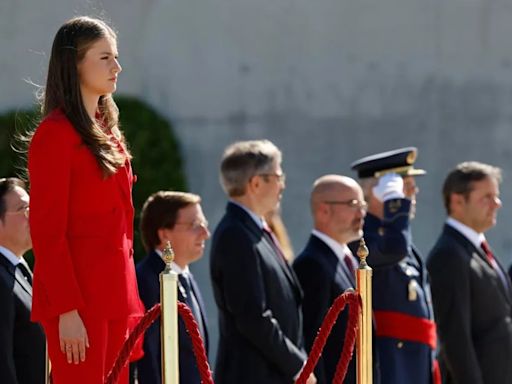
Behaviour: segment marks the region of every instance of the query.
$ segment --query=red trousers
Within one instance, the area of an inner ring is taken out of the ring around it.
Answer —
[[[89,348],[86,348],[86,356],[85,361],[78,364],[68,363],[66,359],[66,355],[61,351],[60,346],[58,328],[58,318],[44,322],[43,326],[47,336],[48,344],[48,350],[52,368],[52,372],[53,384],[104,384],[106,378],[111,369],[128,334],[127,319],[119,320],[113,320],[99,319],[95,317],[80,313],[81,317],[86,329],[89,341]],[[128,384],[128,364],[124,369],[117,384]]]

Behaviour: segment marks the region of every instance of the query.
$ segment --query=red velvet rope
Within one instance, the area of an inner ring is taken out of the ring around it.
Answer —
[[[127,363],[133,348],[137,340],[145,331],[161,314],[161,308],[160,304],[156,304],[147,312],[131,332],[128,338],[123,345],[112,369],[108,375],[105,384],[113,384],[117,383],[122,370]],[[184,303],[178,302],[178,312],[184,321],[187,330],[192,340],[193,351],[195,356],[202,384],[214,384],[210,368],[208,364],[205,348],[196,322],[190,309]]]
[[[336,299],[328,312],[313,344],[312,350],[296,384],[305,384],[308,378],[313,371],[323,350],[325,344],[335,322],[347,303],[349,304],[349,315],[345,337],[345,342],[342,353],[338,362],[334,378],[332,384],[341,384],[344,378],[353,353],[357,329],[357,324],[361,308],[361,300],[359,294],[353,291],[347,291]],[[108,375],[105,384],[116,384],[122,370],[127,363],[133,348],[137,340],[148,327],[160,316],[161,310],[160,304],[156,304],[144,316],[134,328],[125,342],[112,369]],[[184,321],[187,330],[192,340],[193,349],[201,379],[202,384],[214,384],[210,368],[208,364],[206,353],[199,329],[190,309],[184,303],[178,302],[178,312]]]
[[[357,335],[359,316],[362,309],[362,304],[360,295],[356,292],[352,292],[349,301],[348,299],[349,309],[349,317],[347,323],[347,327],[345,335],[345,344],[335,372],[332,384],[342,384],[348,368],[348,365],[353,355],[354,346]]]
[[[160,304],[156,304],[147,312],[134,328],[131,332],[128,338],[124,343],[115,362],[113,367],[109,373],[105,382],[105,384],[115,384],[118,380],[122,370],[127,363],[133,348],[137,340],[142,334],[160,315],[161,311]]]
[[[204,344],[199,331],[198,325],[189,307],[185,303],[178,302],[178,311],[183,320],[184,320],[185,326],[192,340],[193,349],[201,379],[201,384],[214,384],[212,374],[208,362]]]
[[[342,353],[338,362],[334,378],[333,379],[333,384],[341,384],[345,376],[350,361],[352,357],[356,336],[358,319],[361,309],[361,300],[359,294],[354,291],[347,291],[339,296],[334,302],[328,312],[320,329],[319,330],[306,363],[299,377],[295,384],[305,384],[308,378],[313,371],[317,364],[331,330],[340,313],[348,302],[349,306],[349,315],[345,337],[345,341]]]

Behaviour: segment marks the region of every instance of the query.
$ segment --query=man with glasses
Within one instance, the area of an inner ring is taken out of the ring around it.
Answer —
[[[423,261],[412,241],[410,223],[415,213],[416,196],[419,191],[414,177],[425,174],[425,171],[414,168],[418,150],[414,146],[377,154],[363,158],[353,163],[352,167],[358,174],[365,198],[368,203],[368,211],[363,229],[365,242],[369,250],[368,263],[373,269],[373,307],[377,338],[376,343],[379,358],[382,384],[425,384],[440,383],[439,369],[435,359],[436,341],[436,329],[434,321],[429,283]],[[358,249],[355,243],[353,250]]]
[[[355,180],[341,175],[324,175],[314,182],[310,200],[310,206],[313,217],[314,226],[307,245],[292,265],[304,290],[303,311],[306,349],[310,352],[317,333],[328,311],[335,299],[347,289],[355,288],[355,274],[358,264],[347,244],[362,237],[362,230],[367,207],[361,188]],[[315,370],[315,374],[319,384],[332,384],[338,361],[343,348],[348,318],[348,311],[343,311],[334,326],[324,348]],[[354,357],[350,363],[344,382],[346,384],[356,384],[356,367]],[[378,378],[374,376],[374,383],[378,383]]]
[[[447,218],[441,233],[427,260],[427,265],[431,278],[433,299],[440,340],[440,354],[445,382],[456,384],[470,383],[476,384],[512,383],[512,366],[510,362],[512,354],[512,286],[508,276],[487,242],[485,232],[495,226],[498,211],[501,207],[499,184],[501,183],[501,170],[493,166],[477,162],[465,162],[456,166],[446,177],[443,187],[443,197]]]
[[[2,178],[0,182],[0,327],[0,384],[41,384],[45,383],[46,361],[46,341],[42,327],[38,324],[30,321],[32,302],[32,277],[30,269],[23,256],[32,246],[29,228],[29,197],[21,180],[14,178]]]
[[[160,191],[151,195],[146,201],[142,209],[140,223],[140,230],[143,242],[148,254],[137,266],[136,271],[140,296],[147,310],[160,302],[160,293],[159,274],[165,269],[165,263],[162,258],[162,253],[168,241],[171,243],[175,257],[171,267],[178,275],[178,300],[188,305],[198,325],[206,350],[208,350],[208,339],[207,324],[202,297],[198,286],[188,266],[202,257],[206,240],[209,238],[208,224],[202,211],[200,197],[194,194],[182,192]],[[144,356],[137,364],[138,384],[161,384],[161,362],[160,323],[158,319],[146,332],[143,344]],[[192,347],[192,343],[181,316],[179,322],[179,375],[181,384],[201,384],[200,377]]]
[[[298,376],[306,359],[303,344],[302,314],[300,308],[302,300],[302,291],[294,272],[288,264],[277,240],[263,218],[277,207],[285,187],[284,176],[281,166],[281,153],[275,145],[266,140],[235,142],[225,150],[221,164],[221,183],[229,199],[225,214],[214,232],[210,260],[210,270],[215,299],[219,310],[219,343],[215,371],[215,383],[220,384],[242,383],[247,384],[290,384]],[[316,379],[311,375],[306,382],[315,383]]]

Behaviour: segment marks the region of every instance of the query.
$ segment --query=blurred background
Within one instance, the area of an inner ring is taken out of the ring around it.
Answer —
[[[130,141],[137,141],[137,135],[146,135],[133,167],[140,178],[154,170],[148,161],[152,148],[148,136],[157,141],[176,140],[169,151],[159,152],[160,158],[177,157],[174,167],[153,173],[160,188],[185,188],[202,196],[203,208],[213,230],[223,214],[226,200],[218,181],[218,165],[224,147],[237,140],[268,138],[282,149],[288,185],[282,200],[282,212],[296,253],[302,250],[311,228],[308,200],[312,181],[325,173],[338,173],[355,177],[349,166],[352,161],[369,154],[406,146],[418,146],[419,156],[416,165],[429,173],[419,179],[418,210],[413,229],[415,241],[425,258],[439,233],[445,217],[440,191],[446,172],[463,160],[476,160],[498,165],[505,173],[501,188],[503,204],[496,227],[487,234],[500,261],[507,267],[512,261],[512,74],[512,3],[505,0],[106,0],[102,1],[54,0],[48,3],[34,0],[1,0],[0,5],[0,115],[33,108],[37,86],[44,84],[52,38],[63,21],[78,15],[102,16],[118,30],[120,60],[123,70],[118,83],[118,95],[137,99],[166,121],[175,138],[150,123],[131,126]],[[212,339],[210,357],[215,355],[217,328],[216,313],[209,282],[208,247],[202,260],[192,266],[206,298]],[[1,148],[8,148],[12,129],[0,124]],[[136,185],[134,193],[144,200],[150,192]],[[13,162],[4,149],[3,160]]]

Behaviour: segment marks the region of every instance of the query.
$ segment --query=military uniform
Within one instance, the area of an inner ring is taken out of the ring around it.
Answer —
[[[434,321],[429,283],[423,260],[413,244],[410,227],[411,200],[404,198],[384,200],[383,220],[369,212],[365,218],[364,231],[364,238],[369,251],[367,262],[373,269],[373,306],[377,337],[376,346],[379,355],[382,384],[431,384],[440,382],[439,368],[435,359],[436,341],[436,329]],[[359,178],[380,176],[386,170],[404,175],[418,175],[426,172],[412,168],[416,156],[409,153],[416,148],[406,148],[401,150],[389,152],[368,157],[355,162],[352,167],[359,172]],[[354,253],[358,244],[353,244]]]

